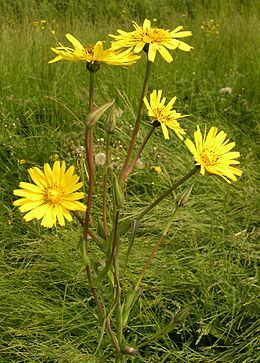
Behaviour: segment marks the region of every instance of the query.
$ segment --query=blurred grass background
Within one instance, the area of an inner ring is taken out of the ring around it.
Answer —
[[[81,148],[84,143],[84,120],[87,114],[88,78],[84,65],[61,62],[49,65],[48,61],[54,57],[50,47],[68,43],[64,35],[69,32],[86,45],[103,39],[109,48],[109,33],[115,34],[117,29],[132,30],[132,19],[141,24],[145,18],[151,19],[154,25],[171,30],[181,24],[194,35],[184,40],[195,48],[189,53],[174,51],[174,62],[167,64],[157,56],[150,84],[150,90],[162,88],[167,99],[177,95],[176,109],[183,114],[191,114],[182,123],[191,137],[197,125],[216,126],[225,130],[240,152],[243,175],[238,182],[230,185],[214,177],[198,177],[187,207],[178,212],[172,229],[148,271],[143,286],[144,291],[127,329],[126,335],[130,345],[138,344],[166,325],[179,308],[192,307],[185,321],[179,324],[166,336],[142,349],[137,357],[127,361],[146,362],[205,362],[248,363],[260,361],[259,340],[259,124],[260,45],[259,2],[247,0],[198,0],[118,1],[26,0],[2,0],[0,4],[1,71],[0,76],[0,96],[1,130],[0,136],[1,258],[1,331],[0,362],[113,362],[111,346],[105,335],[100,352],[94,353],[101,332],[96,328],[97,314],[94,303],[89,292],[77,245],[81,232],[75,222],[51,231],[42,230],[37,222],[24,223],[20,214],[12,205],[12,190],[16,188],[20,180],[27,180],[27,168],[52,160],[57,155],[68,163],[80,164]],[[184,145],[171,134],[171,140],[165,143],[159,129],[142,156],[143,168],[134,172],[130,180],[126,209],[127,214],[152,199],[168,186],[170,182],[192,168],[192,159]],[[122,112],[114,141],[114,166],[120,164],[127,146],[141,87],[145,63],[143,59],[130,69],[102,66],[98,76],[95,103],[99,105],[113,98]],[[142,267],[174,206],[172,196],[142,222],[138,231],[138,241],[131,256],[127,283],[129,287],[135,282]],[[96,153],[104,150],[104,133],[100,122],[96,131]],[[150,170],[155,165],[161,166],[162,173],[156,174]],[[231,87],[232,94],[220,93],[222,87]],[[100,201],[97,195],[93,211],[97,212]],[[101,179],[102,172],[97,167],[97,173]]]

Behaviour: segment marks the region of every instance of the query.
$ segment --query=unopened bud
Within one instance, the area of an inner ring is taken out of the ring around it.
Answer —
[[[126,345],[124,348],[124,352],[127,354],[131,355],[132,356],[136,356],[134,355],[138,354],[138,349],[134,348],[130,346]]]
[[[193,184],[185,190],[178,198],[176,202],[178,206],[183,207],[187,204],[188,199],[192,191],[194,184]]]
[[[113,182],[113,190],[114,202],[117,208],[120,208],[124,203],[124,195],[120,186],[116,175],[114,173]]]
[[[108,102],[101,106],[100,106],[93,111],[88,114],[86,122],[86,127],[88,128],[92,128],[100,118],[107,109],[111,107],[114,103],[114,100],[113,100],[109,102]]]
[[[111,108],[105,124],[105,129],[107,133],[113,133],[115,129],[116,125],[117,118],[116,117],[116,109],[114,105],[114,103]]]

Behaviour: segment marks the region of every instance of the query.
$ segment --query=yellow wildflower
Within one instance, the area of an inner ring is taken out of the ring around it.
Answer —
[[[112,65],[129,66],[136,62],[140,57],[132,53],[131,50],[126,50],[122,52],[116,52],[111,49],[104,50],[102,41],[98,41],[94,46],[84,47],[75,37],[70,34],[66,34],[66,38],[71,42],[74,48],[67,47],[60,44],[60,46],[55,48],[51,48],[53,52],[58,55],[48,63],[55,63],[60,60],[76,61],[84,61],[91,64],[96,63],[106,63]]]
[[[160,166],[153,166],[152,169],[155,173],[160,174],[162,171]]]
[[[21,165],[23,165],[27,163],[28,162],[24,159],[20,159],[16,161]]]
[[[161,100],[162,94],[162,90],[158,91],[154,90],[150,95],[150,105],[146,97],[144,97],[144,102],[148,110],[148,114],[152,119],[153,125],[156,126],[156,125],[161,126],[165,139],[169,139],[169,135],[167,127],[173,130],[180,139],[183,139],[183,136],[186,132],[180,125],[177,119],[185,117],[187,115],[182,115],[171,108],[176,100],[176,96],[172,98],[166,106],[165,103],[166,99],[164,96]]]
[[[173,61],[172,57],[166,48],[173,50],[178,48],[184,51],[189,51],[193,48],[191,46],[175,38],[181,38],[193,35],[192,34],[191,31],[180,31],[184,28],[180,26],[171,31],[163,29],[156,27],[151,27],[151,21],[145,18],[143,25],[139,26],[136,22],[133,21],[133,25],[135,30],[131,32],[126,32],[119,29],[117,31],[120,35],[114,35],[110,34],[111,37],[115,39],[111,45],[113,49],[118,50],[124,48],[130,48],[134,53],[138,53],[142,50],[147,51],[148,55],[148,61],[154,62],[157,50],[165,60],[169,63]]]
[[[74,192],[82,187],[83,183],[78,181],[80,177],[76,174],[74,174],[75,169],[74,166],[70,166],[66,172],[66,162],[55,161],[52,170],[48,163],[44,164],[44,171],[36,167],[28,169],[28,173],[35,184],[22,182],[19,185],[21,189],[14,190],[13,194],[22,198],[15,200],[13,204],[18,207],[22,213],[28,212],[23,217],[27,222],[33,219],[42,220],[41,225],[45,227],[50,228],[56,225],[56,220],[61,226],[65,225],[65,219],[72,221],[71,215],[69,211],[85,211],[86,207],[80,202],[77,200],[84,198],[84,192]]]
[[[235,144],[233,141],[229,143],[229,139],[226,139],[227,135],[224,131],[217,132],[219,130],[215,127],[211,127],[211,128],[206,136],[206,127],[203,138],[199,126],[197,126],[197,131],[194,132],[194,136],[195,144],[190,139],[186,139],[185,142],[186,145],[194,157],[196,165],[200,166],[200,171],[203,176],[207,172],[211,174],[215,174],[220,176],[228,182],[237,180],[236,176],[242,176],[242,171],[232,166],[234,164],[238,164],[241,162],[234,160],[240,156],[239,152],[229,151],[234,148]]]

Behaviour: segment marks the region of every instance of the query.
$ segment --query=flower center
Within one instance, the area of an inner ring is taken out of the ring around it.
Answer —
[[[44,198],[49,204],[56,205],[60,203],[62,201],[64,194],[63,188],[56,186],[58,185],[55,185],[51,186],[45,187]]]
[[[94,55],[94,49],[91,45],[90,47],[86,47],[85,50],[85,52],[88,56],[93,57]]]
[[[140,40],[144,41],[146,43],[162,43],[169,39],[169,34],[165,30],[156,28],[151,28],[151,29],[144,31],[142,28],[140,34],[139,33]]]
[[[201,152],[200,157],[203,165],[207,166],[211,166],[215,164],[217,164],[216,163],[218,159],[217,155],[212,151],[210,150],[205,149]]]
[[[158,108],[155,110],[154,111],[156,120],[160,123],[166,123],[170,121],[171,121],[171,119],[170,115],[166,115],[168,114],[164,111],[163,107],[162,109]]]

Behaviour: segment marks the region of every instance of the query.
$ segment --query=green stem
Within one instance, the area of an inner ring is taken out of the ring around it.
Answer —
[[[123,363],[125,362],[125,358],[124,353],[120,352],[118,354],[117,352],[115,359],[115,363]]]
[[[106,156],[105,163],[103,171],[103,194],[102,198],[103,214],[103,226],[105,238],[107,238],[108,233],[107,222],[107,200],[108,180],[108,171],[110,156],[110,147],[111,137],[111,133],[107,133],[106,148]]]
[[[128,241],[127,243],[128,247],[126,253],[124,264],[124,266],[122,270],[122,287],[124,286],[125,278],[125,274],[129,258],[131,253],[135,238],[137,227],[137,222],[138,221],[134,220],[132,222],[132,227],[131,236]]]
[[[101,244],[105,241],[102,238],[97,235],[92,231],[89,228],[88,230],[88,236],[99,245],[103,245]],[[80,217],[76,211],[72,211],[72,213],[76,218],[83,228],[84,228],[85,224],[84,220]]]
[[[90,77],[89,80],[89,112],[92,112],[94,108],[94,74],[93,72],[89,72]]]
[[[173,221],[176,210],[177,212],[178,206],[179,205],[177,205],[165,227],[163,231],[161,236],[154,247],[148,259],[147,260],[143,269],[137,283],[135,287],[135,291],[138,292],[140,287],[141,282],[152,260],[156,254],[158,250],[159,247],[164,239],[164,238],[168,232],[171,225]]]
[[[112,236],[108,238],[111,239],[111,248],[109,249],[108,250],[107,254],[106,263],[104,267],[99,274],[95,281],[97,283],[95,284],[100,284],[102,280],[109,270],[114,260],[114,255],[115,257],[118,242],[119,236],[119,211],[116,211],[114,225],[113,223],[113,227]]]
[[[169,195],[178,187],[182,184],[188,179],[192,176],[199,170],[197,166],[196,166],[182,178],[180,179],[175,183],[167,190],[161,194],[158,198],[142,211],[142,212],[134,219],[139,220],[152,209],[157,205],[164,199]]]
[[[93,128],[86,128],[85,136],[86,152],[86,157],[88,166],[89,180],[89,185],[87,202],[87,206],[85,218],[84,231],[84,235],[86,243],[87,245],[87,239],[89,226],[91,209],[92,205],[92,201],[94,185],[94,167],[93,138]],[[94,105],[94,74],[93,72],[89,72],[90,77],[89,86],[89,112],[93,111]]]
[[[135,145],[137,137],[141,122],[141,118],[144,104],[143,99],[146,95],[148,87],[148,83],[151,72],[151,68],[152,64],[147,57],[146,71],[144,79],[143,86],[139,102],[139,104],[137,112],[136,120],[134,128],[126,157],[121,174],[119,179],[119,183],[121,186],[124,182],[126,177],[126,173],[128,168],[129,162],[131,158]]]
[[[144,139],[138,150],[134,159],[131,164],[128,168],[125,173],[126,179],[132,171],[137,161],[141,155],[142,152],[150,137],[154,131],[156,127],[154,126],[152,126],[147,134]]]
[[[93,147],[94,141],[93,132],[93,128],[86,128],[85,136],[86,152],[86,158],[88,167],[89,177],[89,185],[87,202],[87,206],[84,224],[84,235],[86,247],[86,251],[88,251],[88,236],[90,233],[89,226],[92,201],[94,185],[94,156]],[[105,325],[117,353],[121,352],[121,349],[117,339],[111,327],[109,320],[106,316],[106,314],[104,306],[101,302],[97,293],[96,287],[94,286],[92,274],[91,270],[90,265],[86,265],[86,271],[88,280],[91,291],[99,311],[100,315],[105,322]],[[92,112],[94,108],[94,72],[89,72],[90,77],[89,86],[89,112]]]
[[[163,233],[157,242],[146,263],[138,280],[135,287],[135,291],[138,292],[139,287],[146,271],[148,269],[148,265],[149,267],[151,261],[155,255],[160,245],[164,238],[164,237]]]
[[[106,316],[105,310],[103,305],[100,300],[97,293],[96,289],[93,284],[92,274],[89,266],[86,266],[86,270],[89,283],[94,299],[99,310],[99,312],[102,318],[104,319],[106,328],[111,338],[111,339],[116,351],[116,353],[120,353],[121,351],[121,349],[116,336],[115,335],[111,327],[109,320]]]
[[[121,347],[122,343],[122,324],[121,303],[121,296],[120,275],[119,253],[119,219],[119,214],[120,214],[119,210],[116,210],[115,221],[114,226],[115,224],[115,229],[113,245],[114,245],[113,252],[114,277],[115,295],[115,302],[116,324],[116,329],[118,342]]]

